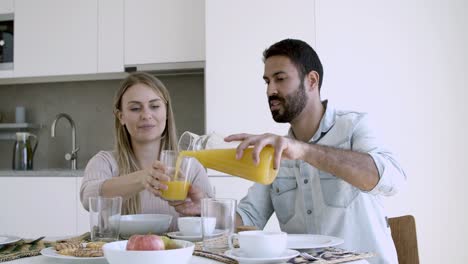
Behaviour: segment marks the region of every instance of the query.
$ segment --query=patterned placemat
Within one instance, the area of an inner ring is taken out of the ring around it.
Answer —
[[[53,241],[41,240],[37,242],[34,242],[34,239],[23,239],[14,243],[9,244],[2,247],[0,247],[0,262],[4,262],[26,257],[30,257],[40,255],[40,251],[45,248],[49,247],[53,247],[57,242],[76,241],[89,241],[89,232],[85,233],[85,234],[78,236],[65,240]]]

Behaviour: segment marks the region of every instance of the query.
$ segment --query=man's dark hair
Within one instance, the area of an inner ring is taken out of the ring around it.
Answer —
[[[263,59],[264,61],[270,57],[278,55],[284,56],[288,57],[297,68],[299,72],[301,80],[302,81],[305,76],[312,71],[316,71],[319,76],[319,92],[321,87],[323,79],[323,68],[320,60],[317,54],[312,47],[305,42],[300,40],[294,39],[285,39],[274,44],[267,49],[263,53]]]

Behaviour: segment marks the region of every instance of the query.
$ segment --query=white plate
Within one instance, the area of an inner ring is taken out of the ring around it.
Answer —
[[[0,246],[1,246],[16,242],[20,240],[21,240],[21,238],[14,236],[0,235]]]
[[[243,252],[241,248],[237,248],[235,249],[229,250],[224,253],[225,255],[234,259],[235,259],[241,263],[250,264],[266,264],[284,262],[299,255],[299,252],[295,250],[288,249],[284,252],[278,257],[274,258],[251,258],[246,256],[245,252]]]
[[[52,258],[64,259],[83,260],[100,260],[105,258],[104,256],[100,257],[79,257],[69,256],[58,254],[54,247],[49,247],[41,250],[40,253],[44,256]]]
[[[167,236],[171,238],[189,241],[192,242],[202,241],[202,236],[200,235],[191,236],[183,235],[183,233],[179,231],[175,232],[171,232],[167,233]],[[224,232],[224,230],[217,229],[209,236],[212,237],[216,237],[222,235]]]
[[[288,234],[287,248],[294,249],[310,249],[321,248],[339,245],[345,242],[343,239],[337,237],[321,235],[305,234]]]

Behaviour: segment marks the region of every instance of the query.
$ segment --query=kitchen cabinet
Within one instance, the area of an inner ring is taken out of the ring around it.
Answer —
[[[124,72],[124,57],[123,59],[124,49],[124,0],[98,0],[98,57],[97,61],[98,65],[96,70],[100,73],[115,72]]]
[[[80,197],[80,192],[81,184],[83,177],[77,177],[76,180],[77,180],[76,189],[75,194],[76,192],[76,218],[77,216],[76,234],[82,234],[86,232],[89,232],[90,228],[89,220],[90,216],[89,217],[89,212],[85,210],[81,202]]]
[[[125,0],[125,16],[124,30],[125,34],[124,47],[124,65],[185,62],[203,61],[205,57],[205,9],[204,0],[173,0],[169,1],[163,0]]]
[[[96,0],[44,0],[40,1],[32,0],[15,0],[15,26],[14,77],[47,76],[97,73],[97,63],[98,9]]]
[[[76,191],[77,177],[0,177],[0,199],[2,202],[0,206],[1,217],[0,218],[0,234],[6,234],[19,236],[29,238],[37,237],[42,235],[53,236],[76,235]]]
[[[10,14],[14,12],[14,4],[13,0],[4,0],[0,1],[0,17],[1,19],[1,15],[8,14]]]

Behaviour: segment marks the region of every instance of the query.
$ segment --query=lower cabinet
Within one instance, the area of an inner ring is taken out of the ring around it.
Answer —
[[[7,235],[14,235],[26,238],[32,238],[44,235],[47,236],[67,236],[76,234],[76,209],[77,195],[76,193],[77,177],[0,177],[0,234]]]

